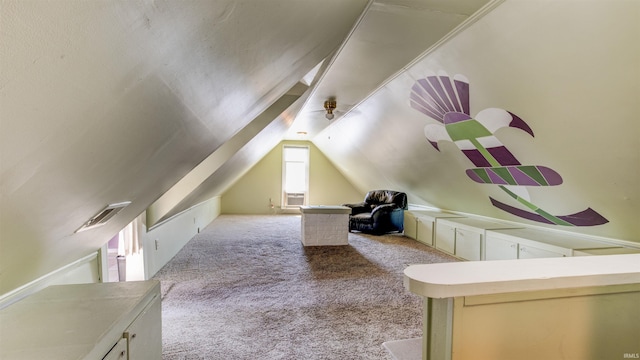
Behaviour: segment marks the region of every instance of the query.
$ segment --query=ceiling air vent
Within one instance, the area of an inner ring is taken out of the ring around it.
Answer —
[[[106,207],[101,211],[86,222],[76,231],[76,233],[98,227],[105,224],[109,220],[113,217],[125,207],[131,203],[130,201],[112,204],[111,204]]]

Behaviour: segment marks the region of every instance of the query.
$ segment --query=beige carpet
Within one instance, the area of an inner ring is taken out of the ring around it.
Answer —
[[[189,242],[154,278],[161,280],[163,301],[163,359],[393,359],[383,346],[385,342],[421,336],[422,300],[404,289],[402,271],[408,264],[456,261],[450,257],[401,235],[374,236],[350,233],[348,246],[316,247],[303,247],[300,240],[300,217],[289,215],[265,216],[222,215]]]

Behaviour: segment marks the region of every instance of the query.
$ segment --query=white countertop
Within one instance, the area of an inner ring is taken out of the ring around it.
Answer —
[[[453,217],[451,218],[446,218],[438,219],[438,223],[446,224],[450,226],[454,226],[460,228],[466,228],[471,230],[476,229],[508,229],[521,227],[517,225],[513,225],[497,221],[489,220],[480,218],[466,217],[459,217],[457,218]]]
[[[311,213],[316,214],[323,213],[327,213],[327,214],[331,213],[350,214],[352,209],[350,207],[334,205],[311,205],[307,206],[299,206],[302,213],[310,214]]]
[[[541,242],[547,244],[565,248],[577,249],[613,248],[617,246],[610,243],[588,239],[586,236],[578,234],[560,233],[555,232],[529,228],[517,228],[515,229],[495,229],[487,231],[487,237],[491,236],[514,241],[531,240],[537,243]]]
[[[123,335],[123,331],[132,322],[132,316],[140,312],[153,297],[160,295],[160,283],[156,280],[149,281],[68,285],[55,285],[46,288],[1,310],[0,315],[0,359],[18,359],[22,360],[43,359],[57,360],[94,359],[101,359]]]
[[[405,269],[404,285],[411,292],[424,297],[441,298],[543,290],[640,283],[640,254],[552,258],[487,261],[476,261],[413,265]]]

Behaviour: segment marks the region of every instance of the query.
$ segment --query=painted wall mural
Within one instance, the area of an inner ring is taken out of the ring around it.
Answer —
[[[437,75],[430,75],[416,81],[411,90],[410,99],[410,106],[440,123],[426,125],[424,130],[426,138],[435,149],[439,151],[438,141],[452,141],[472,163],[475,167],[466,170],[467,177],[478,183],[496,185],[513,199],[528,209],[526,210],[506,204],[489,196],[492,205],[513,215],[537,222],[566,226],[591,226],[604,224],[609,221],[591,208],[570,215],[554,215],[531,202],[526,186],[553,186],[562,184],[562,178],[555,170],[539,165],[522,165],[510,151],[499,140],[494,134],[499,128],[508,127],[520,129],[533,137],[534,133],[527,123],[511,112],[497,108],[488,108],[478,112],[472,119],[469,104],[470,95],[468,79],[461,75],[456,75],[451,79],[445,72]]]

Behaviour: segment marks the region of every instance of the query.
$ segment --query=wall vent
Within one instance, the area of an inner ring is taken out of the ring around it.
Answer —
[[[111,204],[106,207],[82,225],[76,232],[76,233],[98,227],[103,225],[109,220],[113,217],[125,207],[131,203],[129,200],[125,202]]]

